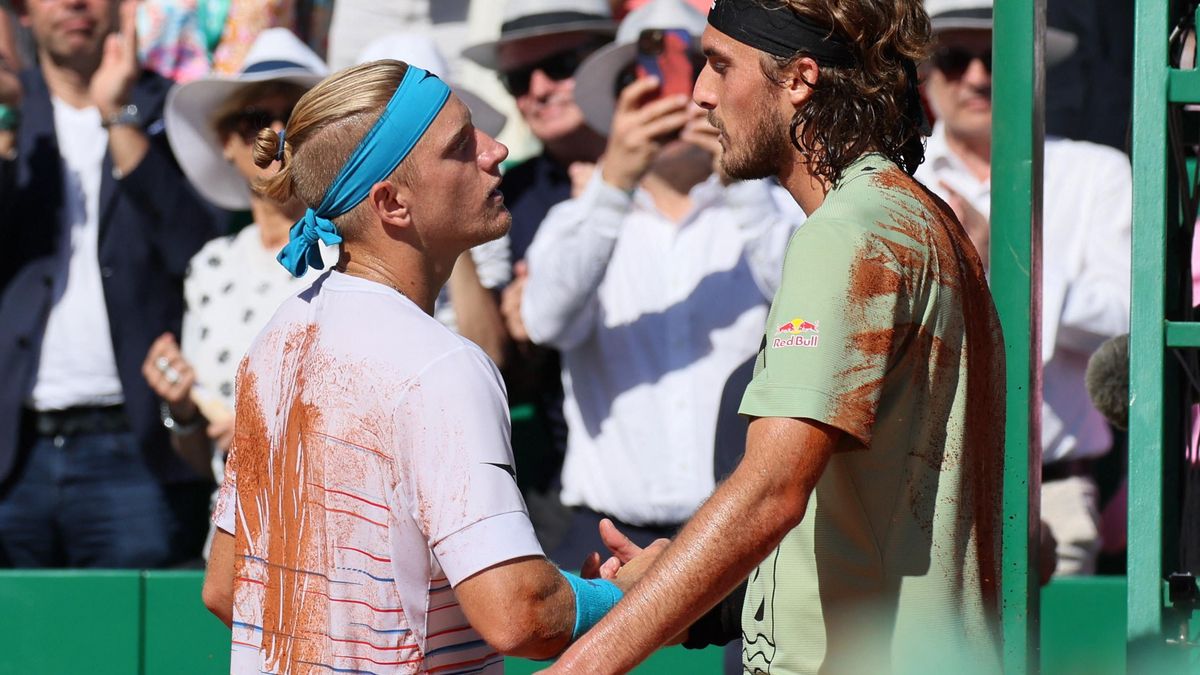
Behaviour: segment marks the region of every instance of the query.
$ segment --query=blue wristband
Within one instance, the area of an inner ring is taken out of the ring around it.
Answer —
[[[598,579],[584,579],[576,575],[559,570],[571,587],[574,595],[576,616],[572,637],[573,642],[602,619],[623,597],[623,593],[617,585],[610,581]]]

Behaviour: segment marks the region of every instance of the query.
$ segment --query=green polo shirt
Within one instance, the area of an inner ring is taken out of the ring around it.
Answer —
[[[818,482],[802,521],[751,575],[743,614],[744,664],[749,673],[889,673],[994,672],[999,669],[998,590],[1004,415],[1004,356],[1000,326],[977,253],[946,205],[883,156],[869,153],[855,162],[791,241],[753,379],[744,396],[740,412],[746,416],[806,418],[844,431],[840,446]]]

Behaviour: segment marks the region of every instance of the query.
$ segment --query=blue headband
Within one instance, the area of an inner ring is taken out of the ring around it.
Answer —
[[[277,256],[278,261],[295,277],[302,277],[309,267],[324,269],[317,241],[330,245],[341,243],[342,239],[332,219],[349,212],[367,197],[372,186],[390,176],[411,151],[443,108],[450,95],[450,88],[433,74],[410,65],[402,81],[377,122],[368,132],[341,169],[316,209],[309,208],[304,215],[290,230],[290,241]]]

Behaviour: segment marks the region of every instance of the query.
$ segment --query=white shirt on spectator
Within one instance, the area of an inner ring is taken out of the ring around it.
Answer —
[[[1043,376],[1042,435],[1043,463],[1105,455],[1112,443],[1111,432],[1087,395],[1084,378],[1088,357],[1108,338],[1129,331],[1129,320],[1132,180],[1129,160],[1120,152],[1102,145],[1048,137],[1045,142],[1043,208],[1042,348]],[[991,181],[978,181],[947,146],[944,128],[939,122],[928,141],[925,160],[915,176],[945,200],[944,182],[984,215],[990,217]]]
[[[513,474],[507,401],[498,371],[478,347],[445,328],[391,287],[334,271],[321,276],[310,288],[285,301],[252,346],[239,373],[237,433],[213,523],[236,536],[232,673],[282,672],[309,664],[280,662],[283,653],[328,670],[361,670],[364,663],[405,666],[395,672],[503,672],[503,658],[469,625],[452,590],[459,582],[489,567],[520,557],[542,555]]]
[[[511,280],[512,270],[508,235],[477,246],[471,249],[471,255],[476,267],[476,273],[482,286],[491,291],[498,291]],[[449,289],[449,283],[442,287],[435,302],[434,318],[457,333],[457,316]]]
[[[529,276],[522,303],[522,316],[532,341],[562,350],[565,414],[569,430],[561,497],[564,505],[581,505],[639,526],[682,523],[714,489],[713,448],[721,395],[729,375],[758,352],[770,301],[779,283],[786,246],[798,219],[781,215],[767,182],[755,181],[723,187],[715,176],[691,189],[692,211],[677,224],[660,213],[644,190],[629,195],[604,183],[598,170],[581,196],[552,208],[528,251]]]
[[[79,109],[53,97],[54,121],[62,167],[64,204],[58,252],[62,272],[56,275],[55,298],[44,332],[35,383],[30,396],[30,405],[37,410],[59,410],[77,406],[115,405],[123,402],[123,391],[117,372],[99,260],[99,206],[103,164],[107,149],[108,133],[101,125],[101,116],[95,107]],[[36,223],[37,227],[52,227],[53,223]]]

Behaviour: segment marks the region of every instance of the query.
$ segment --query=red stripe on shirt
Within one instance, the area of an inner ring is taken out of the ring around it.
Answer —
[[[337,602],[362,605],[376,612],[385,613],[403,613],[403,608],[377,608],[363,601],[344,598],[336,598],[332,597],[326,593],[317,590],[305,589],[305,592],[320,595],[326,598],[332,602]]]
[[[308,483],[308,485],[322,490],[328,493],[332,493],[348,497],[381,509],[388,510],[387,506],[382,504],[376,503],[354,494],[347,492],[330,488],[314,483]]]
[[[377,556],[360,549],[344,546],[336,546],[335,548],[337,549],[354,551],[374,560],[381,562],[388,563],[392,562],[390,558],[385,558]]]

